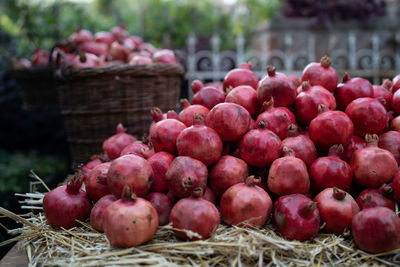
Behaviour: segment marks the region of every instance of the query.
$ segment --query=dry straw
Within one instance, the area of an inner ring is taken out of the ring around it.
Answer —
[[[11,234],[21,234],[11,240],[5,241],[1,245],[20,240],[19,244],[25,249],[31,266],[43,265],[76,266],[124,266],[141,265],[164,266],[184,265],[205,266],[366,266],[400,266],[400,250],[374,255],[369,254],[357,249],[354,244],[349,233],[339,236],[320,234],[312,241],[307,242],[287,241],[275,233],[270,223],[261,229],[230,227],[221,224],[209,240],[188,242],[177,239],[173,234],[171,225],[160,227],[153,239],[149,242],[141,246],[127,249],[120,249],[111,247],[104,234],[96,231],[87,223],[81,221],[81,226],[70,229],[54,229],[47,224],[44,216],[41,212],[36,214],[32,212],[21,216],[0,208],[1,214],[23,224],[21,228],[10,230]],[[28,193],[19,196],[25,197],[20,203],[26,208],[32,207],[39,208],[44,193]]]

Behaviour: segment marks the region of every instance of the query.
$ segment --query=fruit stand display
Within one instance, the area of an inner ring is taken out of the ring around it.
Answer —
[[[30,264],[68,265],[173,265],[243,265],[247,266],[284,265],[308,266],[313,265],[399,265],[400,239],[400,219],[395,212],[400,196],[399,148],[400,77],[384,81],[382,85],[371,85],[368,80],[358,77],[352,78],[346,73],[341,83],[328,57],[323,57],[320,62],[312,62],[305,68],[301,77],[288,77],[271,66],[267,67],[267,75],[259,81],[248,62],[227,73],[222,86],[205,85],[199,80],[193,81],[192,88],[194,95],[191,103],[185,99],[181,100],[182,109],[179,113],[154,107],[148,110],[153,121],[148,130],[148,137],[140,141],[126,131],[123,124],[117,125],[117,133],[102,141],[103,155],[86,163],[64,185],[45,193],[35,192],[24,195],[27,205],[43,208],[43,212],[31,213],[24,218],[0,208],[0,213],[22,223],[24,227],[11,231],[22,234],[16,238],[27,251]]]

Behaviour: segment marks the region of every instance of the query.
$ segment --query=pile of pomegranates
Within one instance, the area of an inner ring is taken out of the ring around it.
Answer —
[[[212,236],[219,223],[241,227],[261,228],[269,222],[284,239],[303,241],[312,239],[320,232],[338,235],[351,232],[358,247],[366,252],[378,253],[400,248],[400,219],[394,211],[396,203],[400,201],[400,131],[398,111],[390,109],[396,101],[392,86],[395,82],[386,81],[381,85],[373,86],[368,80],[356,77],[352,78],[346,73],[341,84],[328,56],[309,64],[301,77],[302,83],[295,83],[284,74],[276,71],[272,65],[268,67],[266,76],[259,82],[249,63],[228,73],[222,85],[212,84],[205,85],[196,79],[192,84],[194,96],[191,102],[186,99],[181,100],[182,109],[179,113],[152,108],[150,113],[154,120],[149,130],[149,142],[139,142],[122,125],[118,125],[116,134],[104,141],[103,147],[104,155],[88,162],[82,169],[87,191],[79,190],[81,180],[76,177],[66,186],[60,187],[48,193],[43,202],[45,214],[49,224],[55,227],[76,227],[75,219],[84,220],[89,216],[92,201],[94,205],[91,216],[92,227],[104,232],[114,246],[136,246],[151,239],[156,231],[156,226],[171,223],[177,238],[188,240],[206,239]]]
[[[177,64],[174,52],[168,49],[157,49],[152,44],[144,42],[141,37],[129,34],[126,29],[126,25],[123,25],[112,28],[109,32],[103,31],[94,34],[87,30],[83,29],[77,29],[74,33],[70,35],[65,45],[58,45],[51,56],[53,62],[62,59],[57,56],[57,52],[62,50],[66,59],[73,68],[93,68],[104,67],[123,64],[136,65],[146,65],[155,63],[170,64]],[[50,52],[43,50],[38,47],[30,60],[23,58],[16,62],[16,67],[21,67],[28,68],[34,66],[49,66],[49,60]],[[255,82],[258,82],[256,75]]]

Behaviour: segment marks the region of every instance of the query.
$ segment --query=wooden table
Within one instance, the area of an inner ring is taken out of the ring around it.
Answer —
[[[13,246],[9,252],[0,260],[0,267],[11,267],[11,266],[15,267],[24,266],[28,266],[28,259],[26,251],[24,248],[19,248],[19,243],[17,243],[17,244]]]

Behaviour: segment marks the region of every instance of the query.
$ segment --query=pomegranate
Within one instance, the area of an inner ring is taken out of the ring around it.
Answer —
[[[310,180],[306,164],[300,159],[295,157],[294,151],[286,147],[283,147],[283,153],[284,157],[276,159],[271,165],[268,176],[267,184],[270,191],[280,196],[292,194],[297,193],[302,193],[304,194],[308,192],[310,188]]]
[[[291,81],[283,73],[275,72],[275,67],[271,65],[267,67],[267,71],[268,75],[262,79],[259,83],[257,91],[257,96],[258,100],[261,104],[270,100],[272,96],[276,107],[289,106],[295,102],[296,96],[296,89]]]
[[[153,177],[153,181],[151,185],[150,190],[152,192],[164,192],[168,191],[168,186],[165,177],[165,175],[167,171],[175,157],[175,156],[167,152],[160,152],[156,153],[148,159],[148,161],[152,167],[154,176]]]
[[[393,95],[391,101],[391,106],[394,111],[398,114],[400,114],[400,92],[398,89]]]
[[[208,201],[214,204],[215,206],[216,202],[216,197],[212,189],[208,187],[207,186],[203,195],[203,198]]]
[[[392,189],[393,193],[393,198],[394,198],[396,202],[400,203],[400,169],[399,169],[394,176],[392,183],[390,185]]]
[[[123,189],[126,185],[130,186],[132,191],[138,196],[143,198],[147,194],[151,185],[153,178],[153,171],[151,166],[147,160],[139,156],[130,154],[119,157],[112,162],[107,175],[107,182],[111,191],[115,196],[120,197]]]
[[[350,78],[349,74],[346,72],[341,83],[337,87],[336,94],[336,98],[337,104],[339,109],[345,110],[348,104],[354,100],[358,98],[367,97],[373,97],[373,88],[371,84],[368,80],[361,78]]]
[[[149,194],[148,194],[146,198],[152,205],[156,210],[158,215],[159,221],[159,225],[165,225],[169,223],[169,219],[171,210],[173,206],[168,197],[167,194],[162,193],[158,192],[153,192]]]
[[[263,103],[264,112],[257,116],[256,125],[258,125],[262,119],[264,121],[267,123],[267,128],[276,134],[281,139],[287,138],[287,129],[289,125],[296,123],[296,119],[292,112],[288,109],[284,107],[274,107],[274,98],[271,96],[270,100]]]
[[[374,188],[378,187],[384,183],[390,182],[398,169],[396,160],[392,154],[388,151],[378,147],[378,143],[379,139],[377,135],[368,135],[367,133],[366,137],[367,147],[362,149],[356,150],[353,155],[351,159],[350,164],[354,173],[355,182],[361,186]]]
[[[364,209],[354,216],[352,222],[352,235],[355,243],[360,249],[370,253],[380,253],[398,249],[400,246],[400,219],[396,214],[396,213],[389,209],[384,207],[376,207],[374,208]]]
[[[246,162],[241,159],[228,155],[226,155],[221,157],[211,169],[209,177],[210,181],[210,185],[216,195],[220,197],[229,187],[233,185],[244,181],[249,175],[249,168]]]
[[[50,225],[54,227],[63,227],[68,229],[80,225],[76,220],[84,221],[89,217],[92,206],[89,198],[85,191],[80,189],[82,184],[82,176],[78,171],[68,183],[67,185],[60,186],[52,190],[45,195],[43,199],[43,210],[48,223]]]
[[[92,169],[89,175],[85,181],[84,182],[86,191],[90,198],[95,202],[99,200],[102,197],[111,193],[107,183],[107,176],[109,168],[111,164],[111,162],[106,162],[98,165]]]
[[[163,49],[158,51],[157,51],[153,54],[153,58],[154,62],[158,63],[171,64],[177,64],[174,52],[171,50],[167,49]]]
[[[163,151],[175,154],[177,153],[176,141],[179,134],[187,127],[183,123],[175,119],[165,119],[159,121],[151,127],[150,132],[150,141],[153,145],[155,151],[158,152]]]
[[[165,176],[169,189],[172,193],[174,195],[179,198],[187,197],[191,195],[194,189],[199,187],[203,190],[205,190],[207,183],[208,174],[208,170],[205,164],[198,160],[185,156],[179,156],[174,159],[171,164]]]
[[[252,66],[251,62],[247,62],[249,63],[242,63],[239,68],[234,69],[228,72],[224,78],[223,85],[224,91],[243,85],[247,85],[251,87],[255,90],[257,89],[258,83],[258,76],[253,72],[252,71]]]
[[[258,103],[256,90],[250,86],[244,85],[233,88],[232,90],[226,89],[227,94],[225,100],[225,102],[238,104],[245,108],[251,114],[249,115],[253,115],[259,112],[260,108],[261,108],[259,103]]]
[[[221,156],[222,150],[223,145],[221,139],[216,131],[211,128],[206,126],[203,118],[195,113],[193,125],[183,130],[179,135],[176,140],[176,144],[179,156],[189,156],[202,162],[206,165],[214,164]]]
[[[323,230],[328,233],[333,233],[339,235],[343,233],[346,229],[350,230],[353,217],[360,211],[359,207],[356,202],[351,195],[340,189],[335,187],[331,188],[327,188],[320,192],[313,200],[318,203],[317,207],[319,211],[321,219],[321,222],[325,224]]]
[[[310,122],[309,131],[310,138],[319,149],[324,150],[328,150],[331,146],[335,144],[339,144],[346,145],[349,141],[354,132],[354,128],[353,124],[351,120],[345,112],[339,111],[326,111],[326,106],[322,104],[318,107],[320,114]]]
[[[193,94],[195,94],[201,90],[204,86],[204,84],[199,80],[193,80],[192,85],[191,83],[191,87]]]
[[[347,191],[352,183],[353,177],[353,173],[351,168],[349,164],[340,158],[344,150],[342,145],[340,143],[339,145],[335,145],[330,148],[327,157],[321,157],[315,160],[311,166],[309,171],[311,180],[312,188],[318,192],[331,187],[336,187],[343,190]]]
[[[388,123],[388,117],[387,112],[384,106],[377,100],[373,98],[367,97],[356,99],[349,103],[346,109],[346,113],[352,121],[354,126],[354,133],[359,136],[363,137],[367,134],[378,134],[382,132]]]
[[[225,97],[224,93],[214,87],[208,86],[206,86],[193,95],[192,100],[192,104],[195,105],[201,105],[209,109],[211,109],[216,105],[225,101]]]
[[[112,33],[108,32],[97,32],[94,37],[95,42],[102,43],[108,44],[106,45],[109,46],[115,41],[115,39]]]
[[[171,210],[170,220],[174,229],[175,234],[179,237],[188,240],[208,239],[217,228],[220,222],[220,218],[219,213],[214,204],[206,200],[202,196],[204,191],[200,188],[195,188],[191,197],[179,200]],[[188,230],[194,233],[193,235],[183,230]]]
[[[117,201],[117,197],[111,194],[109,194],[100,198],[96,203],[92,209],[90,215],[90,223],[92,227],[96,230],[100,232],[104,232],[103,224],[104,220],[104,215],[107,207],[114,202]]]
[[[126,30],[126,25],[124,24],[120,24],[122,25],[114,27],[109,31],[111,32],[115,39],[123,39],[127,37],[129,35],[127,31]]]
[[[103,55],[107,55],[108,51],[108,45],[104,43],[100,43],[92,41],[88,41],[90,42],[85,42],[79,45],[80,50],[84,52],[93,54],[99,57],[99,56]]]
[[[102,163],[102,161],[101,157],[97,156],[93,156],[90,161],[85,164],[85,165],[81,167],[81,173],[83,177],[83,181],[85,182],[90,173],[93,168]]]
[[[364,139],[361,138],[357,136],[352,136],[349,141],[344,147],[344,151],[342,154],[341,158],[347,162],[349,162],[354,152],[355,151],[359,149],[365,148],[367,145]]]
[[[111,160],[115,159],[119,157],[123,149],[128,145],[136,141],[136,139],[131,135],[126,133],[126,130],[120,122],[117,126],[116,130],[116,134],[110,137],[103,142],[103,150],[105,153],[109,158]]]
[[[301,85],[301,80],[299,76],[295,74],[291,74],[287,76],[289,80],[293,83],[294,87],[297,88]]]
[[[172,119],[179,120],[179,115],[175,112],[177,111],[171,110],[169,110],[166,115],[167,119]]]
[[[382,84],[383,85],[373,85],[373,94],[375,99],[376,99],[385,106],[386,110],[389,110],[390,108],[390,102],[392,97],[392,93],[390,91],[392,86],[392,82],[388,79],[385,79]]]
[[[194,114],[197,114],[205,119],[210,110],[202,105],[191,105],[187,99],[181,99],[180,102],[183,110],[179,113],[179,115],[178,119],[182,122],[188,127],[192,126],[193,122]]]
[[[396,131],[389,131],[379,136],[379,141],[378,146],[383,149],[387,150],[392,153],[396,160],[399,165],[400,163],[400,132]]]
[[[254,178],[254,176],[250,176],[243,182],[234,185],[228,188],[224,193],[221,198],[220,206],[221,212],[224,222],[230,225],[234,225],[256,227],[262,227],[271,214],[272,206],[272,200],[266,191],[257,185],[261,182],[260,178]]]
[[[313,86],[317,86],[315,85],[321,86],[331,92],[335,90],[338,83],[338,76],[335,69],[331,67],[331,59],[327,56],[323,56],[319,62],[313,62],[307,65],[303,71],[302,77],[302,81],[308,81]]]
[[[89,53],[83,53],[74,57],[72,62],[71,65],[72,68],[89,68],[98,67],[100,66],[100,62],[98,57],[96,55]]]
[[[249,164],[256,167],[264,167],[268,166],[271,162],[280,157],[282,150],[281,141],[278,136],[271,131],[267,129],[267,123],[263,120],[261,120],[258,125],[258,128],[251,130],[245,134],[241,140],[239,145],[239,149],[240,157],[244,160]]]
[[[68,39],[69,41],[70,42],[76,45],[78,45],[84,42],[90,41],[93,40],[93,36],[91,32],[87,30],[78,28]]]
[[[303,82],[300,91],[296,98],[296,117],[302,124],[307,125],[318,115],[318,104],[324,104],[328,110],[334,110],[336,107],[336,101],[332,93],[331,93],[323,87],[318,85],[310,86],[309,81]]]
[[[220,103],[211,109],[206,118],[206,125],[211,128],[215,130],[220,136],[223,141],[239,141],[240,139],[249,129],[251,118],[250,114],[246,109],[239,105],[234,103]]]
[[[151,58],[146,56],[137,55],[133,57],[129,62],[130,65],[143,65],[152,64],[153,62]]]
[[[294,151],[294,156],[300,159],[309,167],[314,161],[317,157],[317,152],[314,143],[305,135],[299,133],[299,128],[294,124],[290,124],[287,130],[287,136],[282,142],[282,147],[286,147]]]
[[[119,60],[123,62],[126,62],[128,58],[129,52],[130,52],[129,48],[125,47],[122,43],[118,41],[115,41],[111,44],[109,52],[113,60]]]
[[[157,212],[150,202],[142,198],[136,196],[131,190],[128,184],[124,188],[120,199],[114,202],[110,205],[107,208],[104,215],[103,225],[104,231],[111,245],[118,247],[130,247],[137,246],[150,240],[156,232],[159,224],[159,220]]]
[[[395,204],[393,200],[392,201],[393,193],[393,189],[390,185],[384,184],[378,189],[366,189],[360,193],[357,199],[357,202],[360,208],[361,209],[377,207],[386,207],[394,211],[395,209]]]
[[[151,143],[145,144],[148,142],[136,141],[126,146],[121,152],[120,156],[122,156],[128,154],[133,154],[144,158],[147,159],[154,155],[155,153]]]
[[[396,76],[395,76],[392,81],[392,86],[391,91],[393,95],[400,87],[400,74]]]
[[[395,117],[391,122],[390,125],[390,129],[396,131],[400,132],[400,116]]]
[[[301,194],[292,194],[294,195],[281,196],[275,203],[273,209],[273,223],[277,230],[285,239],[303,241],[312,239],[318,234],[320,221],[320,215],[318,210],[316,207],[317,203],[312,201],[311,199]]]
[[[31,62],[32,66],[33,65],[47,66],[49,63],[49,53],[46,51],[40,49],[40,47],[37,47],[35,50],[35,52],[32,57]]]

